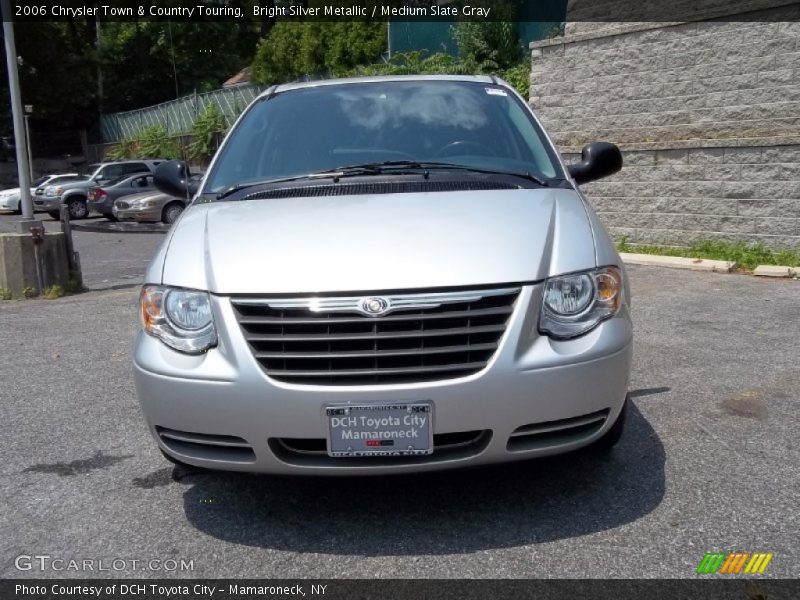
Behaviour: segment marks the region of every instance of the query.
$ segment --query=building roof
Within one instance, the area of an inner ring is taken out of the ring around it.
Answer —
[[[223,83],[223,87],[229,87],[249,83],[251,79],[251,69],[249,66],[244,68]]]

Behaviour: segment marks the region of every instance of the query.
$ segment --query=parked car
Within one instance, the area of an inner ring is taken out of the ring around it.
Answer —
[[[47,186],[42,194],[37,194],[34,203],[35,209],[48,212],[53,219],[60,219],[60,207],[63,203],[68,206],[70,218],[81,219],[88,216],[88,190],[92,187],[101,186],[115,179],[128,175],[140,173],[152,173],[162,160],[149,160],[134,160],[100,163],[89,165],[82,173],[86,178],[79,181],[62,185],[53,185]]]
[[[90,212],[96,212],[111,220],[116,220],[113,210],[115,200],[124,197],[142,192],[155,190],[152,174],[126,175],[110,181],[102,185],[89,188],[87,195],[87,206]]]
[[[12,211],[18,214],[21,214],[21,201],[20,188],[13,188],[0,191],[0,210],[5,210]],[[40,177],[31,184],[31,192],[32,198],[36,194],[38,189],[43,189],[39,186],[62,183],[77,180],[79,177],[77,173],[70,173],[57,175],[53,174]]]
[[[156,222],[160,221],[166,224],[174,223],[191,200],[184,197],[178,197],[157,191],[129,195],[115,201],[113,209],[113,216],[119,220],[134,220],[140,222]],[[203,174],[191,175],[190,180],[197,184],[202,180]]]
[[[159,165],[155,178],[158,189],[177,196],[198,192],[150,264],[140,298],[141,329],[134,352],[135,383],[144,416],[160,449],[172,461],[206,468],[275,473],[332,474],[403,473],[509,461],[567,452],[583,447],[606,451],[620,439],[625,421],[632,340],[627,276],[614,244],[578,186],[619,171],[623,158],[615,145],[601,142],[584,147],[580,163],[566,166],[526,102],[507,83],[487,76],[410,76],[295,83],[271,87],[248,107],[217,153],[199,190],[187,179],[187,165],[176,160]]]
[[[11,162],[16,161],[16,149],[13,137],[0,137],[0,160],[7,161]]]

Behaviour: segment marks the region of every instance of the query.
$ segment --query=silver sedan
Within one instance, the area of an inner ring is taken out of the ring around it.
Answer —
[[[200,186],[189,181],[187,165],[174,160],[157,167],[156,185],[167,194],[195,196],[151,262],[140,297],[141,328],[134,352],[135,381],[144,416],[161,451],[170,461],[214,469],[294,474],[364,474],[414,472],[527,459],[590,447],[598,451],[611,449],[624,430],[632,344],[628,282],[614,245],[578,185],[617,172],[623,163],[618,148],[605,142],[588,145],[580,163],[566,166],[525,101],[505,83],[489,77],[411,76],[296,83],[270,88],[250,106],[226,138]]]
[[[113,217],[119,220],[132,220],[140,222],[162,222],[168,224],[174,223],[183,211],[188,201],[184,198],[179,198],[155,190],[136,194],[129,195],[115,201],[113,208]]]

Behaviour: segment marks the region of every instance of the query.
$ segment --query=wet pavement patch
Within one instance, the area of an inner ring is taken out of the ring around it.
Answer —
[[[24,473],[39,473],[56,474],[60,476],[67,476],[82,475],[98,469],[104,469],[125,460],[133,457],[133,455],[112,456],[104,454],[103,451],[97,451],[91,458],[74,460],[70,462],[44,463],[30,466],[23,470]]]
[[[720,404],[721,410],[730,415],[750,418],[761,419],[766,418],[767,409],[763,401],[762,394],[757,390],[750,389],[743,391],[723,400]]]

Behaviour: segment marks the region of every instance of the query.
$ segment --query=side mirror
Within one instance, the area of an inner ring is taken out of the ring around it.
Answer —
[[[190,199],[198,192],[199,183],[190,180],[190,174],[188,165],[184,162],[179,160],[170,160],[159,164],[156,168],[154,174],[154,182],[155,186],[159,191],[172,196]]]
[[[622,168],[623,162],[622,155],[618,147],[614,144],[606,142],[594,142],[584,147],[581,152],[581,162],[569,165],[567,169],[578,185],[593,181],[616,173]]]

